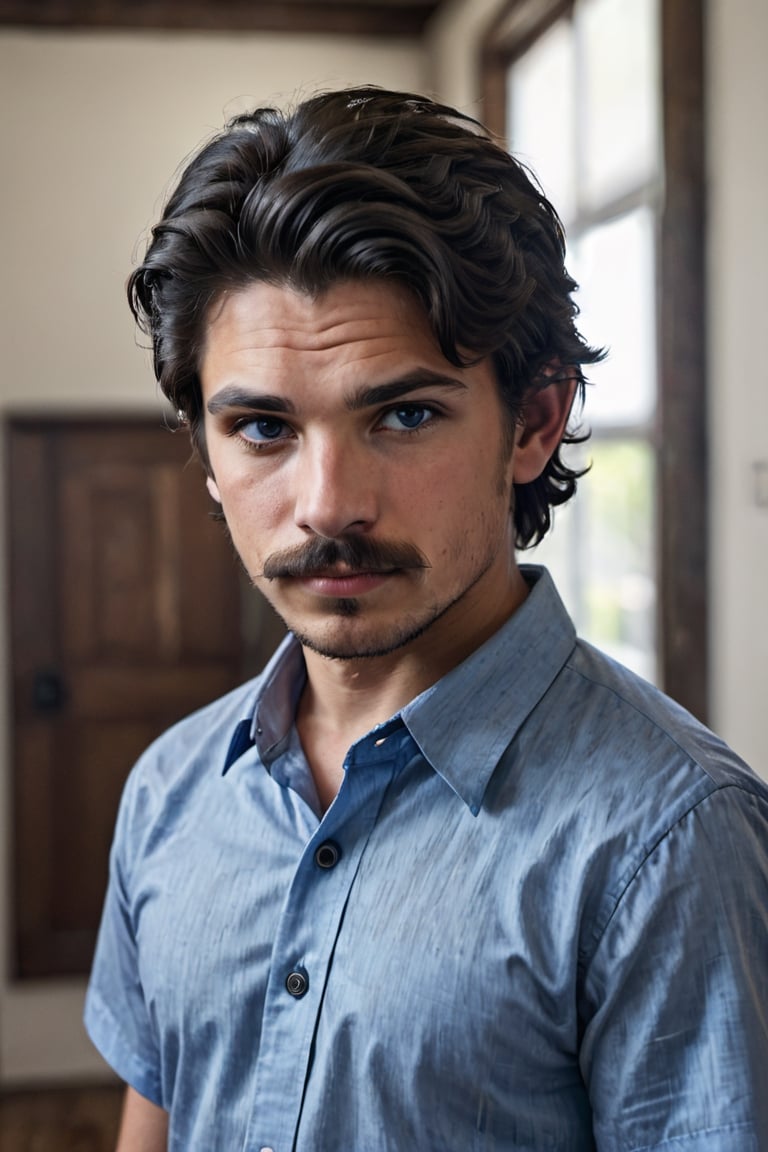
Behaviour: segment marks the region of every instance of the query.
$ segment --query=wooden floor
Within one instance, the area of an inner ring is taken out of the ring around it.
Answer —
[[[123,1088],[109,1087],[0,1092],[0,1151],[5,1152],[114,1152],[122,1101]]]

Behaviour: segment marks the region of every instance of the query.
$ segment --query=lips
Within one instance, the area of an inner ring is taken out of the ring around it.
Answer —
[[[314,578],[336,580],[343,580],[360,577],[378,575],[387,575],[392,573],[392,568],[353,568],[344,566],[318,568],[303,574],[306,578]]]
[[[392,569],[384,571],[357,571],[339,572],[338,570],[324,571],[299,577],[299,582],[306,588],[317,594],[339,597],[355,597],[382,585],[393,573]]]

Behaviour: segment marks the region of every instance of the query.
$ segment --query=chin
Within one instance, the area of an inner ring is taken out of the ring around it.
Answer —
[[[350,660],[371,659],[387,656],[408,646],[425,632],[442,613],[438,612],[423,620],[404,618],[395,625],[385,626],[366,625],[360,618],[359,601],[338,601],[339,608],[336,621],[324,628],[303,628],[286,620],[286,623],[303,647],[325,658],[336,660]],[[360,626],[353,625],[356,618]]]

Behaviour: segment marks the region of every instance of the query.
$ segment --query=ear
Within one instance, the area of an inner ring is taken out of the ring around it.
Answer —
[[[213,500],[221,505],[221,497],[216,483],[212,476],[208,475],[206,478],[206,486],[209,493]]]
[[[564,373],[560,365],[552,364],[544,370],[543,377],[552,376],[552,384],[538,384],[531,388],[523,405],[515,437],[515,446],[513,460],[513,480],[515,484],[525,484],[536,480],[541,474],[560,443],[570,414],[577,383],[575,374],[571,371]]]

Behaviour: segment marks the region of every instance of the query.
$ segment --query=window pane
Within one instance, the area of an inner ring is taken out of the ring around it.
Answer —
[[[581,482],[576,500],[556,512],[556,528],[549,538],[530,553],[531,560],[548,565],[581,635],[649,680],[656,680],[655,641],[654,504],[654,454],[646,441],[596,441],[585,447],[593,468]]]
[[[587,389],[585,421],[594,428],[650,424],[656,401],[654,218],[649,208],[641,208],[586,232],[572,246],[568,261],[570,270],[581,286],[576,298],[580,306],[579,328],[589,342],[608,346],[607,359],[589,370],[589,378],[595,385]]]
[[[572,28],[569,21],[560,20],[510,69],[508,87],[508,121],[511,151],[534,171],[546,195],[552,202],[565,223],[571,218],[575,209],[575,183],[573,115],[573,43]]]
[[[654,546],[652,495],[654,489],[652,454],[649,445],[642,442],[598,443],[593,446],[593,468],[587,487],[589,510],[587,531],[590,577],[587,604],[587,628],[600,646],[650,679],[654,673],[652,655],[655,636],[655,574],[652,569]]]
[[[659,168],[657,13],[657,0],[584,0],[576,6],[576,31],[582,80],[583,124],[581,163],[583,199],[588,206],[594,207],[654,178]]]

